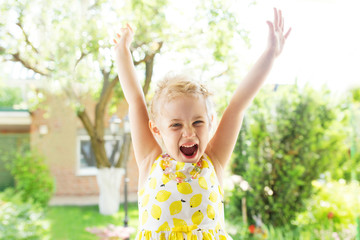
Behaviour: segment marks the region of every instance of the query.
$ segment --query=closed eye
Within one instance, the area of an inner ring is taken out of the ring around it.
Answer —
[[[192,124],[195,125],[200,125],[204,123],[204,121],[200,120],[196,121]]]
[[[179,123],[173,123],[175,124],[171,124],[170,127],[171,128],[176,128],[181,127],[181,124]]]

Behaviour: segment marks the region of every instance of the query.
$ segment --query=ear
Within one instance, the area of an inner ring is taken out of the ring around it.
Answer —
[[[212,118],[208,120],[210,120],[209,123],[210,128],[214,127],[215,121],[214,115],[212,113],[211,117]]]
[[[154,121],[150,120],[149,121],[149,127],[152,133],[156,136],[160,136],[160,131],[158,127],[156,125]]]
[[[217,128],[217,124],[216,117],[213,113],[211,116],[211,119],[209,123],[209,128],[210,136],[213,137],[215,132]]]

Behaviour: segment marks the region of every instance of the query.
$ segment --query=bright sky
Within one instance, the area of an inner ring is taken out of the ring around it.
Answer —
[[[290,25],[293,29],[288,40],[283,53],[277,62],[268,78],[267,83],[294,83],[296,77],[301,85],[307,82],[316,87],[324,84],[333,90],[341,92],[353,86],[360,86],[360,0],[257,0],[257,4],[249,6],[250,0],[232,0],[236,3],[234,7],[239,14],[238,22],[241,23],[241,27],[250,31],[252,49],[242,49],[241,61],[249,64],[254,62],[264,49],[268,32],[268,28],[265,22],[273,19],[273,6],[282,9],[286,28]],[[157,59],[156,71],[157,76],[161,76],[167,72],[165,65],[177,58],[175,53],[171,53],[172,59],[166,57]],[[189,14],[196,14],[195,9],[191,8],[192,0],[175,1],[175,4]],[[184,17],[176,15],[176,11],[169,14],[175,22],[184,21]],[[171,66],[178,66],[172,62]]]
[[[360,0],[257,0],[257,4],[249,6],[250,0],[234,0],[235,4],[234,8],[239,12],[239,22],[242,28],[250,31],[251,49],[241,49],[242,61],[249,64],[255,62],[265,47],[268,31],[266,20],[273,20],[273,6],[281,9],[285,18],[285,29],[291,26],[292,30],[283,53],[276,63],[266,83],[293,84],[297,78],[300,86],[308,82],[315,88],[325,85],[339,93],[354,86],[360,86],[360,17]],[[188,14],[194,14],[192,8],[188,8],[192,1],[183,0],[178,7],[183,7]],[[175,22],[185,18],[177,16],[175,12],[171,14]],[[160,64],[163,70],[166,60]]]
[[[326,84],[330,88],[336,91],[341,91],[355,85],[360,86],[360,30],[360,2],[355,0],[259,0],[257,5],[249,8],[240,8],[245,19],[242,21],[250,31],[253,48],[248,51],[254,61],[264,47],[264,42],[263,40],[267,33],[267,26],[263,23],[268,19],[272,19],[272,13],[271,9],[275,6],[281,8],[284,14],[286,28],[291,24],[292,30],[283,54],[275,66],[272,73],[269,77],[268,82],[291,83],[297,77],[300,84],[307,82],[316,87]]]

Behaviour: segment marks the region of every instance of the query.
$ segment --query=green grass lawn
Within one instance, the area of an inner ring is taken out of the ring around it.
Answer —
[[[86,227],[104,227],[110,224],[118,226],[123,226],[124,216],[124,212],[123,205],[121,205],[119,212],[112,216],[105,216],[100,214],[97,206],[53,206],[48,208],[46,212],[46,218],[50,223],[50,239],[55,240],[95,240],[99,238],[85,230]],[[138,223],[138,214],[137,203],[130,203],[128,208],[129,220],[129,226],[136,228]],[[135,239],[135,233],[133,233],[130,239]]]

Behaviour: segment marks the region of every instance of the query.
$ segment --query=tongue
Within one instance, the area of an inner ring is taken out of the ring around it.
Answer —
[[[192,146],[194,147],[185,147],[181,146],[180,149],[186,156],[192,156],[195,152],[197,148],[197,145]]]

